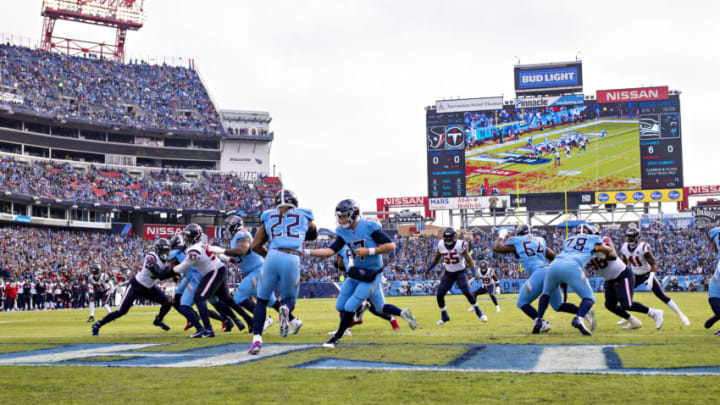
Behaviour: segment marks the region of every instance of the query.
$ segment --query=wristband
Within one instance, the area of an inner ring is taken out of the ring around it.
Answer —
[[[303,255],[306,256],[310,256],[310,249],[303,249]]]
[[[374,247],[370,248],[369,249],[369,255],[374,255],[377,253],[375,253],[376,251]]]

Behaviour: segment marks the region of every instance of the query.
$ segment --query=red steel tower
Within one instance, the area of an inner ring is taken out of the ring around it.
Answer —
[[[104,57],[112,57],[115,61],[124,62],[125,50],[125,43],[127,30],[139,30],[143,25],[143,0],[43,0],[41,14],[44,18],[41,47],[45,50],[65,53],[69,55],[94,54]],[[53,30],[57,20],[64,20],[107,27],[116,28],[116,40],[114,44],[53,36]]]

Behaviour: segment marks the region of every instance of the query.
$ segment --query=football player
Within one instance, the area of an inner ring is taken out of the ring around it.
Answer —
[[[114,292],[114,286],[110,276],[106,272],[102,272],[99,264],[92,264],[90,267],[90,274],[88,277],[89,293],[90,303],[89,301],[90,316],[87,322],[95,322],[94,314],[96,303],[104,308],[108,314],[112,312],[112,310],[108,303],[111,292]]]
[[[249,231],[245,228],[241,217],[233,215],[224,220],[224,234],[230,236],[230,249],[224,249],[213,245],[210,249],[216,252],[227,256],[236,263],[243,275],[243,279],[237,287],[234,297],[234,302],[254,313],[255,305],[250,298],[257,296],[257,286],[262,276],[262,268],[264,260],[260,255],[250,249],[253,239]],[[290,327],[289,334],[296,334],[302,326],[302,320],[295,318],[290,312],[289,316]],[[273,291],[267,304],[279,312],[281,304],[276,298]],[[272,318],[267,315],[263,327],[263,331],[273,324]]]
[[[473,278],[481,280],[482,284],[479,288],[472,292],[473,297],[484,294],[488,294],[496,308],[496,312],[500,312],[500,308],[496,297],[495,298],[496,287],[499,280],[494,269],[489,267],[487,262],[483,260],[479,264],[479,269],[476,276]]]
[[[534,321],[538,317],[537,310],[531,305],[542,293],[549,262],[554,259],[555,253],[550,249],[546,247],[545,239],[532,234],[531,229],[528,225],[522,224],[515,229],[514,235],[508,239],[508,231],[504,229],[500,231],[499,236],[493,247],[494,252],[501,253],[513,253],[530,278],[521,286],[516,304],[524,313]],[[561,290],[558,288],[550,293],[550,304],[556,312],[564,312],[577,315],[578,307],[574,304],[563,302]],[[549,331],[551,327],[550,322],[544,321],[538,333],[543,333]],[[593,322],[593,312],[591,309],[586,317],[589,323]]]
[[[597,228],[590,224],[582,224],[575,228],[575,235],[564,240],[562,252],[556,256],[549,266],[544,282],[543,291],[538,307],[538,314],[533,327],[533,333],[539,333],[543,326],[543,316],[548,306],[551,294],[558,288],[561,283],[566,283],[582,300],[577,314],[573,319],[571,325],[576,328],[584,335],[591,335],[595,325],[591,323],[590,328],[585,324],[584,317],[590,312],[595,301],[593,292],[584,272],[585,267],[592,257],[594,253],[599,251],[608,255],[612,252],[611,248],[603,244]]]
[[[394,330],[399,330],[399,323],[395,317],[377,310],[370,300],[366,300],[355,313],[351,325],[345,332],[343,336],[353,336],[350,330],[353,326],[362,324],[364,312],[368,310],[374,315],[389,322]],[[347,274],[347,269],[353,265],[353,260],[352,251],[346,246],[336,255],[337,258],[336,265],[339,271]],[[335,335],[337,330],[327,333],[331,336]],[[381,286],[384,282],[381,279]],[[380,292],[384,295],[383,291]]]
[[[657,269],[657,264],[649,244],[640,240],[640,231],[635,227],[629,227],[625,233],[626,242],[622,244],[621,251],[622,259],[624,263],[630,266],[635,276],[635,280],[634,289],[644,283],[651,289],[653,293],[679,316],[682,323],[686,326],[690,326],[690,321],[682,312],[675,302],[665,295],[662,285],[655,276]],[[624,324],[626,320],[622,319],[617,324]]]
[[[377,222],[360,219],[360,210],[353,200],[347,199],[339,202],[336,207],[335,212],[338,224],[336,231],[336,238],[328,248],[314,249],[307,249],[303,251],[305,255],[324,258],[330,257],[338,253],[346,244],[352,252],[354,264],[348,269],[348,278],[343,284],[336,302],[336,310],[341,313],[341,320],[337,331],[324,346],[330,348],[336,347],[347,328],[351,325],[355,312],[365,300],[370,300],[376,308],[387,314],[400,317],[407,321],[411,329],[417,329],[417,322],[409,308],[401,310],[396,306],[385,303],[381,285],[383,264],[382,254],[391,252],[395,250],[395,245],[389,237],[382,231],[380,226]]]
[[[265,258],[262,268],[262,277],[257,288],[257,300],[254,312],[253,341],[248,352],[253,355],[258,354],[262,347],[262,331],[267,315],[266,308],[274,290],[279,286],[282,299],[282,304],[279,309],[278,320],[280,335],[285,338],[290,330],[290,316],[293,311],[297,297],[300,274],[299,266],[302,247],[305,240],[316,240],[318,231],[313,223],[314,216],[310,210],[299,208],[296,194],[289,190],[281,190],[275,197],[276,208],[267,210],[261,215],[261,221],[263,225],[258,230],[252,242],[252,250]]]
[[[119,309],[109,314],[99,321],[92,325],[92,335],[97,336],[102,326],[119,318],[126,314],[132,306],[137,297],[142,297],[154,302],[161,304],[160,315],[163,316],[172,308],[172,299],[163,293],[163,291],[156,285],[159,281],[172,277],[171,273],[167,272],[165,264],[169,257],[170,249],[170,244],[167,239],[161,238],[156,241],[154,247],[154,251],[149,253],[145,256],[142,269],[138,273],[133,276],[128,285],[122,298]]]
[[[642,327],[642,322],[627,311],[632,311],[646,314],[654,320],[656,329],[660,330],[664,321],[664,311],[657,309],[649,308],[633,299],[634,283],[634,275],[630,268],[618,257],[611,239],[607,237],[602,237],[603,244],[612,248],[612,252],[607,254],[597,251],[587,265],[597,271],[599,275],[605,279],[605,307],[611,312],[626,320],[628,324],[622,329],[636,329]]]
[[[476,296],[470,292],[469,282],[466,273],[466,266],[472,269],[472,273],[475,274],[474,262],[469,252],[468,243],[461,239],[457,239],[457,232],[452,228],[446,228],[443,233],[443,240],[437,242],[437,250],[433,260],[427,270],[428,272],[434,268],[442,258],[444,266],[444,271],[441,277],[436,296],[438,306],[441,312],[441,318],[437,323],[438,326],[450,321],[445,304],[445,296],[455,283],[465,296],[478,317],[484,322],[487,322],[487,316],[485,316],[477,305]]]
[[[709,284],[708,291],[709,303],[714,315],[707,320],[704,325],[706,329],[711,328],[720,318],[720,259],[717,263]],[[707,236],[711,239],[713,248],[716,253],[720,252],[720,227],[715,227],[707,231]],[[720,336],[720,329],[713,334],[716,336]]]

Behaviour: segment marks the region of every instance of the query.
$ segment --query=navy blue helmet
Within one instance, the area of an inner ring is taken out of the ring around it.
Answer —
[[[354,200],[350,199],[344,199],[336,205],[335,213],[338,225],[343,228],[347,228],[351,227],[360,216],[360,212],[359,208]],[[346,217],[347,219],[346,223],[341,223],[340,220],[341,217]]]
[[[180,235],[176,234],[171,237],[169,241],[171,249],[171,250],[175,250],[182,249],[183,247],[183,241]]]
[[[100,265],[96,264],[91,264],[89,270],[90,268],[90,272],[96,275],[99,274],[100,270]]]
[[[294,208],[298,208],[298,202],[296,194],[290,190],[285,189],[278,192],[275,197],[275,202],[276,208],[287,207]]]
[[[170,255],[171,245],[167,238],[159,238],[155,243],[154,248],[155,252],[161,260],[166,261]]]
[[[518,236],[527,235],[531,233],[531,230],[529,226],[525,224],[520,224],[515,230],[515,235]]]
[[[242,218],[236,215],[232,215],[225,219],[224,224],[224,229],[223,236],[228,239],[232,237],[238,230],[243,228],[244,224]]]
[[[446,246],[450,246],[456,242],[457,235],[456,231],[453,228],[449,227],[443,231],[443,239]]]
[[[197,224],[188,224],[182,233],[184,237],[185,243],[188,245],[196,243],[200,241],[202,237],[203,233],[202,228]]]
[[[625,234],[625,238],[631,250],[636,246],[640,239],[640,233],[638,229],[634,227],[630,227],[626,230]]]

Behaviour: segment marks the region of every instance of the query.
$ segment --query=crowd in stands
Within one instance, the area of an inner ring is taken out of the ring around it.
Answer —
[[[0,227],[0,254],[3,259],[0,265],[0,302],[9,308],[7,299],[12,298],[16,306],[29,308],[37,303],[42,308],[82,307],[86,302],[88,265],[97,263],[119,282],[129,279],[141,266],[143,255],[152,248],[152,242],[129,236],[100,232],[87,232],[16,226]],[[717,259],[709,241],[699,229],[675,230],[654,227],[642,233],[642,240],[650,244],[658,263],[657,278],[669,280],[666,290],[705,290]],[[413,281],[432,289],[442,272],[442,265],[432,270],[427,269],[436,252],[438,239],[431,237],[396,237],[397,250],[385,258],[384,278],[388,281]],[[522,279],[527,277],[512,254],[493,254],[491,247],[495,237],[489,233],[480,232],[464,238],[470,243],[471,255],[476,262],[487,261],[490,267],[495,269],[499,278]],[[303,257],[301,267],[301,282],[335,282],[344,279],[338,269],[335,257],[324,259]],[[549,232],[536,230],[536,234],[544,237],[549,248],[559,253],[564,236],[564,230]],[[673,284],[673,276],[696,275],[703,276],[703,281],[696,286]],[[610,237],[618,248],[622,242],[624,229],[606,230],[602,234]],[[234,265],[230,265],[229,283],[241,282],[241,274]],[[327,247],[332,241],[327,239],[306,243],[307,248]],[[34,294],[42,295],[42,300],[28,298]],[[588,276],[597,276],[588,269]]]
[[[7,191],[41,198],[68,199],[82,202],[132,206],[216,210],[242,210],[248,212],[258,212],[271,205],[273,196],[281,186],[273,181],[267,182],[263,180],[253,183],[243,182],[233,173],[214,174],[203,172],[200,181],[187,181],[179,171],[169,170],[160,170],[151,172],[144,178],[131,175],[124,170],[93,167],[86,173],[77,172],[70,164],[44,160],[37,160],[30,164],[18,161],[11,157],[3,156],[0,160],[0,191]]]
[[[137,127],[172,129],[184,129],[209,134],[222,130],[220,118],[196,72],[188,68],[143,63],[127,64],[105,59],[76,57],[8,45],[0,45],[0,90],[22,97],[24,102],[13,107],[62,117],[82,119],[112,124],[121,124]]]

